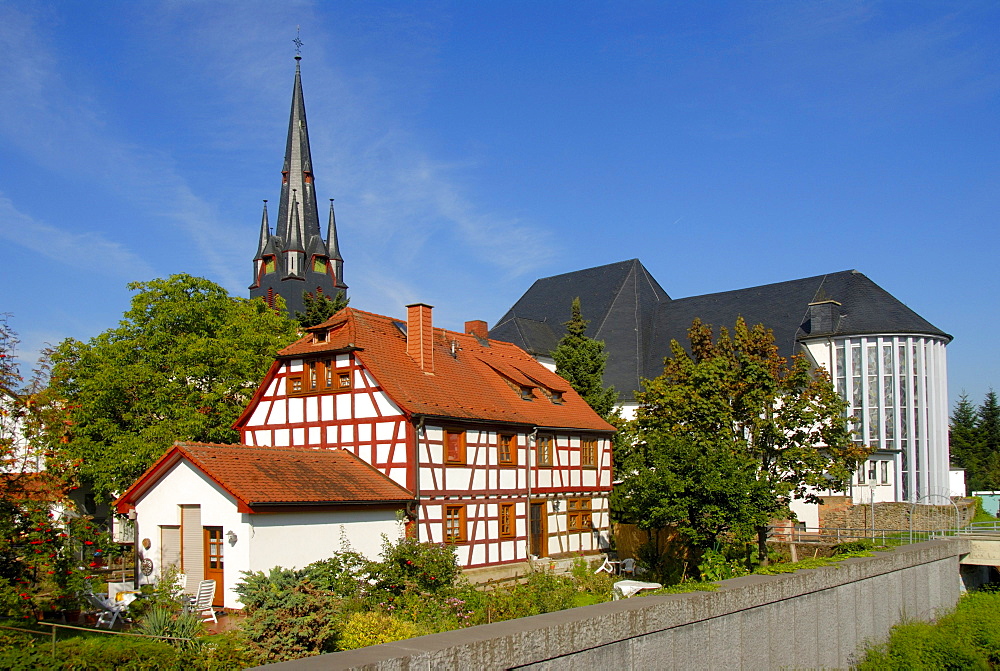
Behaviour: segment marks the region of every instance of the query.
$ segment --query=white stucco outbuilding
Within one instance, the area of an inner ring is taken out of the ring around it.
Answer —
[[[241,608],[235,588],[242,571],[266,571],[275,566],[297,569],[338,552],[345,539],[353,549],[375,559],[380,552],[382,534],[399,535],[397,513],[413,500],[412,494],[348,451],[293,448],[270,448],[178,442],[120,497],[115,504],[119,513],[136,512],[137,538],[151,541],[144,557],[153,560],[155,577],[172,564],[186,574],[189,590],[204,578],[217,580],[216,607]]]

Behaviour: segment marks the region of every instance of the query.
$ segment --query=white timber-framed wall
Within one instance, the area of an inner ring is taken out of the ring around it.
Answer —
[[[455,543],[460,564],[467,568],[523,562],[529,555],[542,556],[573,552],[596,552],[608,547],[609,514],[608,499],[611,489],[611,442],[608,433],[493,423],[479,420],[421,417],[409,417],[379,384],[356,352],[320,356],[331,365],[332,376],[349,375],[350,384],[339,390],[313,393],[294,392],[293,381],[311,375],[310,358],[280,359],[240,428],[243,443],[252,446],[287,446],[348,450],[415,494],[416,502],[408,527],[422,541]],[[445,433],[460,433],[464,455],[450,463],[445,453]],[[552,438],[551,458],[538,460],[537,436]],[[583,440],[594,445],[594,465],[584,465],[581,457]],[[500,461],[500,437],[510,438],[511,460]],[[536,518],[534,543],[530,519],[533,506],[542,506],[542,520]]]

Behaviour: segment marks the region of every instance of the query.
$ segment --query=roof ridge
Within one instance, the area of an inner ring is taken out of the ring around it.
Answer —
[[[711,296],[736,293],[743,291],[747,291],[796,282],[803,282],[811,280],[818,280],[825,281],[829,276],[847,273],[858,273],[854,270],[839,271],[806,277],[767,283],[763,284],[740,288],[676,298],[671,299],[671,302],[675,302],[684,301],[695,298],[703,298]]]

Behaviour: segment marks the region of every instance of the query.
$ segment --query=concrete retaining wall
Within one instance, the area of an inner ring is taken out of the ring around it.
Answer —
[[[651,597],[640,597],[406,640],[399,642],[272,665],[276,669],[505,669],[510,668],[594,670],[603,669],[844,668],[866,640],[884,638],[892,625],[905,618],[927,620],[955,605],[960,593],[959,557],[968,551],[968,542],[960,538],[916,544],[871,557],[850,559],[829,567],[775,576],[753,576],[723,581],[718,591]]]

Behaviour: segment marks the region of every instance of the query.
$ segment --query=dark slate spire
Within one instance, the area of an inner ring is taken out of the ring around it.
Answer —
[[[287,277],[301,277],[305,271],[302,265],[305,254],[304,246],[300,234],[301,225],[299,219],[297,203],[297,191],[293,189],[290,207],[291,215],[291,221],[288,228],[289,234],[285,248],[286,260],[285,270]]]
[[[276,231],[276,235],[286,240],[290,237],[290,227],[292,223],[292,213],[289,203],[291,190],[298,192],[298,219],[300,228],[298,235],[300,240],[308,240],[311,235],[321,235],[319,223],[307,122],[301,80],[300,59],[296,56],[296,68],[284,161],[282,172],[283,178]]]
[[[340,255],[334,208],[334,199],[331,197],[328,225],[327,242],[328,240],[328,252],[330,259],[337,261],[343,261],[342,255]]]
[[[279,207],[274,233],[270,230],[265,200],[265,207],[254,265],[255,279],[250,288],[251,297],[262,297],[271,302],[275,294],[283,297],[290,315],[304,311],[303,292],[318,293],[333,296],[347,289],[341,277],[343,264],[336,236],[335,223],[331,227],[328,240],[324,240],[320,227],[301,76],[300,57],[297,50],[295,72],[283,167]]]
[[[347,289],[348,287],[343,280],[343,267],[344,261],[339,249],[339,241],[334,210],[334,199],[331,198],[328,224],[327,241],[327,246],[328,254],[333,266],[335,276],[334,281],[338,289]]]
[[[260,260],[263,256],[264,251],[271,237],[269,223],[267,208],[267,200],[264,200],[262,219],[257,253],[254,260]]]

